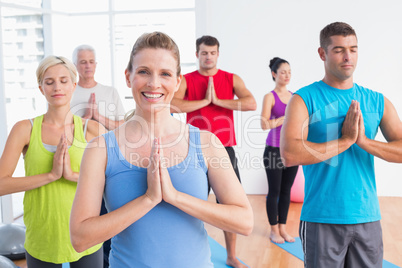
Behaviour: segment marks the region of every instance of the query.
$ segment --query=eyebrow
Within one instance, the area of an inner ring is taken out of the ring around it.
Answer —
[[[141,69],[142,68],[148,70],[150,70],[150,68],[146,66],[137,66],[139,67],[135,68],[135,70]],[[162,68],[161,71],[168,71],[173,72],[173,70],[171,69],[166,68]]]
[[[347,47],[344,46],[336,46],[331,49],[343,49]],[[358,47],[356,44],[355,46],[351,46],[350,48],[358,48]]]
[[[47,80],[54,80],[54,78],[52,77],[46,77],[45,76],[44,81]],[[70,76],[61,76],[57,78],[65,79],[63,78],[67,78]]]

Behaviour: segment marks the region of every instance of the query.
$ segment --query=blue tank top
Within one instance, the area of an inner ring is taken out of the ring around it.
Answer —
[[[163,201],[155,207],[140,219],[112,238],[110,255],[109,260],[111,268],[130,267],[140,268],[145,267],[189,267],[196,268],[213,267],[207,234],[202,221]],[[105,189],[104,193],[105,205],[109,212],[117,209],[129,202],[143,195],[147,189],[147,169],[130,164],[125,158],[119,149],[114,132],[111,131],[103,135],[107,146],[107,163],[105,175]],[[182,162],[167,169],[175,188],[180,191],[204,200],[208,199],[208,190],[207,169],[200,146],[200,134],[199,129],[189,125],[189,147],[188,154]]]
[[[354,144],[344,152],[325,161],[310,165],[303,166],[305,181],[305,196],[301,214],[301,221],[335,224],[356,224],[377,221],[381,219],[378,198],[377,198],[373,156]],[[384,98],[382,94],[354,84],[352,88],[343,90],[331,87],[323,82],[319,81],[301,89],[295,93],[302,97],[309,113],[309,127],[307,140],[316,143],[322,143],[341,138],[343,122],[352,100],[358,100],[363,115],[366,137],[374,140],[384,111]]]

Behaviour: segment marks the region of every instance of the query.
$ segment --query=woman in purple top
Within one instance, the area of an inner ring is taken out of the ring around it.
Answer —
[[[270,238],[274,243],[295,242],[294,238],[286,232],[286,223],[290,200],[290,191],[296,175],[298,167],[285,167],[282,162],[279,150],[280,140],[280,133],[284,119],[286,106],[292,96],[291,92],[286,89],[291,77],[291,71],[289,63],[283,59],[276,57],[270,61],[270,66],[272,77],[276,84],[274,90],[265,95],[263,102],[263,106],[261,116],[261,126],[263,130],[270,129],[266,142],[266,147],[264,153],[264,164],[267,175],[269,189],[266,204],[268,218],[271,228]]]

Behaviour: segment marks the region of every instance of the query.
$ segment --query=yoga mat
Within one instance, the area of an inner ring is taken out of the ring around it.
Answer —
[[[297,240],[293,243],[286,242],[282,244],[274,243],[271,241],[274,244],[278,246],[294,256],[298,258],[303,261],[304,259],[304,253],[303,253],[301,241],[299,237],[296,237],[295,240]],[[385,260],[383,260],[383,268],[400,268],[400,267],[389,262]]]
[[[211,260],[214,264],[214,268],[225,268],[229,267],[230,268],[230,266],[226,265],[226,260],[227,256],[226,249],[222,246],[216,241],[212,238],[208,236],[208,240],[210,245],[211,253]],[[62,268],[68,268],[70,267],[69,263],[63,263]],[[242,263],[246,265],[245,263],[240,260]]]
[[[227,255],[226,249],[222,246],[216,241],[212,238],[208,236],[211,252],[211,261],[213,262],[214,266],[214,268],[227,268],[227,267],[231,268],[231,266],[226,265],[226,261]],[[246,265],[243,261],[239,261]]]

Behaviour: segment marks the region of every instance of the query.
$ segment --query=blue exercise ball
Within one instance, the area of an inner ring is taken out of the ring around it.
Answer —
[[[9,224],[4,224],[0,225],[0,255],[1,255],[13,260],[25,258],[25,251],[24,247],[25,237],[25,227],[18,224],[13,223]]]
[[[17,266],[9,259],[5,257],[0,255],[0,268],[17,268]]]

